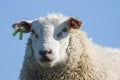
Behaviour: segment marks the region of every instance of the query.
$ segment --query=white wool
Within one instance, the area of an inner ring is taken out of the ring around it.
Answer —
[[[53,13],[44,17],[38,18],[40,19],[33,20],[30,22],[26,21],[26,22],[31,24],[31,29],[33,32],[28,40],[25,57],[24,56],[24,61],[22,69],[20,76],[20,80],[120,80],[120,49],[114,48],[116,49],[105,47],[100,46],[93,42],[92,39],[88,38],[85,32],[77,29],[72,29],[67,27],[69,27],[67,23],[68,23],[69,17],[63,15],[59,13]],[[50,54],[46,55],[52,60],[49,62],[45,62],[41,60],[44,57],[41,55],[41,51],[48,51]],[[50,53],[50,50],[53,51]]]

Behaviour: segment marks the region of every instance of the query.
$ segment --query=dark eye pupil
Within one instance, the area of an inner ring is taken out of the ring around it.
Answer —
[[[36,32],[33,30],[31,30],[32,34],[34,34]]]
[[[66,32],[67,32],[67,28],[65,28],[61,31]]]
[[[35,35],[36,38],[38,38],[38,35],[34,33],[36,32],[33,30],[31,30],[32,34]]]

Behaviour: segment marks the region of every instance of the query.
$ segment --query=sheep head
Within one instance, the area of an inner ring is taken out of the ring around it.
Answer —
[[[22,25],[25,29],[26,30],[22,32],[25,33],[31,32],[30,38],[32,42],[31,47],[33,48],[34,56],[38,61],[38,62],[41,66],[48,67],[52,67],[58,64],[63,63],[68,59],[68,53],[67,55],[66,50],[69,44],[70,33],[70,29],[79,29],[81,27],[82,23],[81,21],[77,19],[72,17],[72,18],[65,17],[61,14],[57,15],[53,14],[46,17],[31,21],[21,21],[17,23],[14,24],[13,27],[15,30],[18,30]]]

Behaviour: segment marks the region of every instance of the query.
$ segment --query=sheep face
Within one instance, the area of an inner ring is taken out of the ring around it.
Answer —
[[[69,29],[67,25],[67,21],[66,21],[59,23],[59,21],[57,20],[53,20],[55,19],[49,20],[46,19],[41,21],[39,20],[33,21],[31,25],[32,25],[31,29],[32,33],[30,38],[32,39],[32,47],[34,51],[34,54],[36,58],[40,64],[42,66],[47,67],[51,67],[63,62],[66,61],[67,57],[68,57],[66,53],[65,54],[68,45],[69,43]]]
[[[52,16],[39,19],[31,21],[21,21],[17,23],[16,22],[13,26],[13,28],[17,29],[21,26],[25,27],[25,33],[30,32],[32,32],[30,36],[30,38],[32,42],[31,46],[34,53],[34,56],[37,60],[40,65],[44,67],[52,67],[56,65],[64,63],[68,58],[68,53],[67,55],[66,50],[69,44],[70,30],[71,28],[75,29],[79,29],[81,25],[81,22],[80,21],[76,21],[76,19],[72,18],[68,19],[68,17],[63,17],[62,15],[58,15],[56,16],[52,15]]]

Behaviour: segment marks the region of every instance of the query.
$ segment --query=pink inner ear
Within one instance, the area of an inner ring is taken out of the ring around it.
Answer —
[[[17,30],[20,28],[18,25],[14,25],[13,27],[16,31]]]
[[[69,19],[68,24],[68,25],[74,29],[79,29],[81,27],[82,23],[81,21],[76,19],[72,17],[72,18]]]

